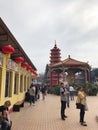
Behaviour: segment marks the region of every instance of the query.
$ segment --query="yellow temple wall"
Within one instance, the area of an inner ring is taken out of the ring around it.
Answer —
[[[0,105],[3,105],[6,100],[10,100],[11,102],[11,108],[12,108],[14,104],[18,101],[24,100],[25,96],[25,93],[29,87],[32,81],[32,77],[31,72],[26,70],[27,69],[20,66],[22,65],[18,65],[17,63],[14,64],[18,66],[13,67],[14,69],[13,69],[9,67],[9,68],[7,67],[11,65],[8,65],[7,66],[8,59],[7,55],[2,53],[1,51],[0,54]],[[10,83],[9,96],[5,96],[5,92],[6,80],[6,73],[7,71],[11,73],[11,77],[10,81],[11,81]],[[15,89],[15,74],[17,74],[17,86],[18,86],[16,90],[16,93],[14,93]],[[22,87],[20,91],[20,82],[21,77],[20,77],[22,74],[22,78],[21,82],[22,86],[21,87]],[[15,68],[17,70],[14,70]],[[10,62],[8,63],[10,64]],[[11,62],[11,59],[10,60]]]

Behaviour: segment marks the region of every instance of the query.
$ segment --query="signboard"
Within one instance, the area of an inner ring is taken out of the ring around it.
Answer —
[[[17,63],[10,59],[8,59],[7,62],[7,68],[15,71],[18,71],[18,67]]]

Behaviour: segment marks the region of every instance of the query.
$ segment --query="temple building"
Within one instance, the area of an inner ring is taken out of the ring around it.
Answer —
[[[48,64],[48,70],[45,81],[47,81],[45,82],[51,86],[56,85],[57,85],[61,82],[64,82],[69,84],[76,83],[83,83],[90,82],[90,72],[91,68],[89,64],[85,62],[79,61],[70,57],[70,55],[68,55],[68,58],[64,60],[61,60],[60,51],[60,50],[57,46],[56,44],[55,44],[53,49],[49,50],[51,51],[50,56],[50,64]]]
[[[11,102],[11,108],[17,101],[21,101],[24,100],[25,94],[25,93],[30,86],[30,83],[31,85],[33,79],[37,78],[37,74],[38,75],[36,71],[37,71],[36,67],[34,65],[23,49],[14,37],[1,18],[0,19],[0,105],[2,105],[6,100],[10,100]]]

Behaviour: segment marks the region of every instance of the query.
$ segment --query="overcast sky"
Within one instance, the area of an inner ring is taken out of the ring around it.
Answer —
[[[55,40],[59,49],[61,49],[61,58],[62,60],[66,59],[69,55],[73,58],[80,61],[87,62],[93,67],[98,67],[98,13],[98,0],[0,0],[0,16],[3,20],[11,32],[17,40],[31,60],[37,69],[39,74],[45,71],[46,64],[49,64],[50,56],[50,49],[54,48]]]

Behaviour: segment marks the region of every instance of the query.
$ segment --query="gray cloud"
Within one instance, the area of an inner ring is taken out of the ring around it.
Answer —
[[[49,63],[50,51],[51,47],[52,49],[54,45],[54,40],[58,41],[57,42],[57,46],[61,49],[61,55],[63,61],[70,54],[72,58],[74,58],[78,60],[87,61],[94,67],[98,66],[97,56],[97,52],[98,44],[97,46],[98,39],[97,34],[98,36],[98,1],[96,0],[42,0],[12,0],[8,1],[4,0],[0,0],[0,15],[17,40],[23,48],[34,64],[37,68],[39,73],[40,72],[44,72],[46,64]]]

